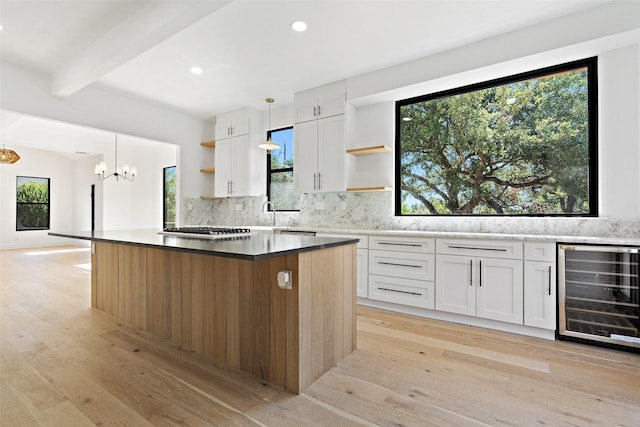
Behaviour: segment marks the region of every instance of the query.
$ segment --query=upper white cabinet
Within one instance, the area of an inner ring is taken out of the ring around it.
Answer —
[[[345,113],[346,97],[346,85],[344,80],[313,89],[301,92],[295,94],[294,105],[294,121],[296,124],[312,120],[329,117]]]
[[[258,196],[265,193],[265,170],[266,164],[265,153],[258,146],[262,138],[261,113],[257,110],[246,108],[220,115],[216,119],[215,175],[215,197],[231,197]]]
[[[523,324],[523,281],[522,242],[477,240],[438,239],[436,244],[437,248],[436,263],[436,309],[449,312],[474,316],[506,322]]]
[[[345,140],[348,128],[345,110],[345,100],[344,81],[339,83],[296,94],[295,99],[296,122],[294,126],[294,150],[295,154],[294,183],[297,192],[302,193],[338,191],[345,191],[346,186],[345,175]],[[307,105],[313,98],[316,105],[315,110]],[[311,115],[298,114],[298,111],[310,111]],[[341,96],[336,93],[339,88]],[[340,108],[333,104],[341,104]],[[323,95],[326,89],[327,95]]]

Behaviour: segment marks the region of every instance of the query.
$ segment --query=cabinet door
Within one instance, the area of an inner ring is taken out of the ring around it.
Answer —
[[[231,140],[232,153],[230,161],[231,165],[231,195],[236,197],[249,195],[250,180],[249,179],[249,150],[250,138],[248,134],[236,137],[234,136]]]
[[[543,328],[552,330],[556,330],[556,278],[555,263],[547,262],[529,261],[525,261],[524,266],[524,324],[530,326]]]
[[[357,297],[368,298],[368,249],[357,249]]]
[[[318,96],[318,103],[317,114],[319,118],[323,118],[338,115],[345,113],[345,106],[346,100],[344,91],[335,91],[331,93],[322,94]]]
[[[436,309],[449,312],[474,316],[476,313],[476,291],[474,270],[475,258],[463,256],[443,255],[438,255],[436,261]]]
[[[216,171],[215,176],[215,197],[225,197],[230,195],[230,183],[232,179],[232,139],[228,138],[216,141],[215,164]]]
[[[342,191],[346,191],[345,176],[345,166],[344,115],[336,116],[318,120],[318,137],[317,141],[318,153],[318,177],[317,190],[325,192]]]
[[[295,188],[298,193],[307,193],[315,191],[317,184],[318,130],[318,125],[317,121],[311,121],[294,125],[294,151],[295,155],[294,160],[295,164],[294,171],[294,180]]]
[[[498,259],[488,258],[477,258],[476,262],[478,275],[477,282],[476,315],[483,318],[513,323],[522,324],[523,320],[523,264],[521,260]]]

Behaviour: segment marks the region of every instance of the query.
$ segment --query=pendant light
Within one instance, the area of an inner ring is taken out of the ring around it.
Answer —
[[[271,136],[269,132],[268,133],[268,137],[266,141],[258,145],[258,147],[267,151],[269,154],[271,150],[275,150],[280,149],[280,146],[276,143],[271,140]],[[271,105],[274,101],[274,99],[272,98],[266,98],[266,102],[268,103],[269,107],[269,131],[271,128]]]
[[[134,181],[135,177],[137,173],[137,168],[134,166],[130,166],[127,164],[120,166],[118,163],[117,151],[118,147],[118,142],[117,138],[118,136],[116,133],[115,138],[115,163],[116,171],[113,173],[106,176],[105,177],[105,173],[108,169],[106,164],[103,160],[95,166],[94,172],[98,177],[99,181],[103,181],[111,177],[115,177],[116,181],[120,179],[131,181]]]
[[[14,151],[10,149],[6,149],[3,144],[3,148],[0,149],[0,163],[3,164],[13,164],[17,162],[20,158],[20,156]]]

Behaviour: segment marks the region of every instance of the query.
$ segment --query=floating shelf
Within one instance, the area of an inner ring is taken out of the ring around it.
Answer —
[[[385,145],[377,145],[379,146],[362,147],[360,148],[348,149],[345,151],[349,154],[357,156],[383,153],[387,153],[392,151],[390,147]]]
[[[217,197],[210,195],[204,195],[200,196],[200,199],[214,199]]]
[[[346,188],[347,192],[362,192],[381,191],[390,191],[392,187],[382,186],[374,186],[372,187],[356,187]]]
[[[208,173],[212,174],[215,173],[215,168],[203,168],[205,169],[200,169],[200,172],[204,173]]]
[[[215,148],[216,143],[215,140],[211,140],[209,141],[201,142],[200,144],[201,146],[211,148]]]

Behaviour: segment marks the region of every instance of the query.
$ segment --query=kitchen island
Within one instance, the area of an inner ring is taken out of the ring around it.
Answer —
[[[236,369],[249,373],[292,392],[300,393],[356,348],[356,239],[284,235],[267,232],[252,232],[247,236],[235,238],[205,239],[160,235],[155,229],[87,232],[50,232],[54,236],[90,240],[92,248],[91,305],[123,322],[174,342],[186,350],[202,354]],[[290,289],[283,289],[278,282],[279,272],[289,272]]]

